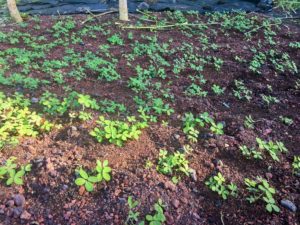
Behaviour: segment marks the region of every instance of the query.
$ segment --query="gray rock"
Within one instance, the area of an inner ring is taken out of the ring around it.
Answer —
[[[14,206],[14,204],[15,204],[13,200],[10,200],[6,202],[6,207],[10,208]]]
[[[172,201],[172,205],[176,208],[178,208],[180,203],[177,199],[173,199]]]
[[[270,0],[259,0],[261,1],[257,4],[257,8],[258,7],[262,10],[266,11],[270,11],[272,8],[272,2],[274,1]]]
[[[15,205],[20,207],[24,207],[25,203],[25,198],[24,196],[20,194],[17,194],[13,196],[13,198]]]
[[[31,218],[31,214],[29,213],[25,210],[22,214],[21,213],[20,219],[27,220],[29,220]]]
[[[166,181],[164,184],[165,188],[171,190],[172,191],[176,191],[176,185],[175,185],[171,182],[170,181]]]
[[[145,2],[143,2],[141,3],[136,7],[140,10],[148,10],[149,8],[149,4]]]
[[[12,214],[14,218],[16,218],[20,217],[21,213],[22,215],[23,209],[22,207],[17,207],[13,209],[13,213]]]
[[[197,175],[196,170],[192,169],[191,168],[190,173],[192,178],[196,183],[197,179]]]
[[[292,212],[296,212],[297,210],[297,208],[295,204],[289,200],[287,199],[282,199],[280,203],[281,205],[282,206],[287,209],[291,211]]]
[[[39,101],[39,99],[34,97],[32,99],[31,97],[31,102],[34,103],[38,103]]]

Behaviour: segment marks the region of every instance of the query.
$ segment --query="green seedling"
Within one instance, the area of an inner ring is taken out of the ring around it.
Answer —
[[[102,182],[103,181],[110,181],[111,179],[110,172],[111,174],[111,169],[108,165],[108,160],[104,160],[103,164],[101,161],[97,160],[97,165],[95,169],[92,173],[94,175],[90,175],[81,167],[75,171],[78,173],[79,177],[77,179],[76,177],[75,184],[78,186],[84,186],[86,190],[86,191],[91,192],[94,190],[94,186],[98,183]]]
[[[205,182],[205,183],[212,191],[216,192],[225,200],[227,199],[229,195],[236,197],[237,195],[237,190],[238,192],[237,186],[233,183],[228,184],[226,185],[225,183],[226,181],[222,174],[219,171],[218,174],[215,176],[210,177],[208,181]]]
[[[31,171],[31,164],[28,164],[24,166],[21,166],[18,170],[18,165],[15,163],[14,162],[16,159],[16,157],[10,157],[3,166],[0,166],[0,180],[5,179],[6,179],[6,185],[8,185],[9,186],[14,184],[19,185],[23,185],[23,178],[26,173]]]
[[[162,225],[166,220],[166,218],[164,214],[164,207],[163,203],[161,199],[159,199],[157,203],[156,202],[154,206],[155,212],[155,214],[153,215],[146,215],[146,219],[149,223],[149,225]]]
[[[175,154],[169,154],[167,150],[161,149],[159,155],[157,170],[158,171],[163,174],[172,176],[172,181],[175,181],[175,183],[178,183],[181,174],[188,176],[190,175],[191,170],[188,165],[189,163],[185,156],[185,154],[178,152],[173,153]]]
[[[113,144],[114,144],[121,147],[126,141],[133,139],[137,140],[139,137],[141,133],[141,129],[147,127],[147,123],[145,122],[137,122],[135,121],[135,117],[127,117],[127,122],[126,122],[115,120],[114,121],[105,119],[103,116],[100,116],[97,122],[100,126],[100,128],[96,127],[95,129],[90,132],[90,135],[96,138],[98,142],[102,142],[106,140]]]
[[[252,180],[247,178],[245,179],[245,183],[250,194],[252,194],[246,199],[251,203],[253,203],[261,199],[265,202],[266,206],[265,206],[267,211],[271,213],[274,212],[279,212],[280,210],[278,206],[277,206],[273,196],[276,192],[274,188],[270,186],[267,180],[260,178],[262,177],[257,177],[256,180]]]

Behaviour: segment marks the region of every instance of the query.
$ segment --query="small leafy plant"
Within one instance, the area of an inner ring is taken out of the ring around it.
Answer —
[[[9,157],[11,158],[7,159],[5,165],[1,166],[0,167],[0,180],[5,179],[6,179],[6,185],[10,185],[14,184],[19,185],[23,185],[23,178],[26,173],[31,171],[31,164],[28,164],[24,166],[21,166],[18,170],[18,165],[15,163],[14,163],[17,158],[15,157]]]
[[[234,96],[240,100],[247,100],[249,103],[252,98],[252,91],[246,87],[243,81],[241,80],[236,80],[234,81],[236,89],[233,90],[233,92]]]
[[[256,151],[254,148],[250,148],[250,149],[246,146],[244,145],[239,147],[242,153],[246,158],[251,159],[249,158],[259,159],[263,159],[262,153],[260,151]]]
[[[233,183],[228,184],[226,185],[225,183],[226,181],[222,174],[219,171],[218,174],[209,178],[209,180],[204,183],[213,191],[216,192],[225,200],[227,199],[229,195],[236,197],[237,195],[237,190],[238,192],[237,186]]]
[[[224,93],[225,88],[220,87],[219,85],[213,84],[213,86],[211,88],[214,93],[214,94],[219,95],[225,94]]]
[[[139,221],[138,216],[139,218],[140,213],[135,209],[138,205],[139,204],[138,201],[134,201],[132,197],[133,196],[129,196],[127,202],[129,209],[128,215],[125,224],[128,225],[134,224],[143,225],[145,224],[144,221]]]
[[[300,156],[294,156],[294,159],[292,165],[293,169],[293,173],[296,174],[300,174]]]
[[[153,215],[146,215],[146,219],[149,223],[149,225],[162,225],[166,220],[166,218],[164,214],[164,207],[163,203],[161,199],[159,199],[157,203],[154,204],[155,214]]]
[[[278,118],[280,119],[283,124],[284,122],[284,124],[289,126],[293,124],[293,119],[287,117],[281,116]]]
[[[210,125],[210,131],[218,135],[220,135],[224,134],[223,127],[225,126],[221,123],[216,123],[210,116],[207,112],[205,112],[196,117],[191,113],[186,113],[183,119],[184,126],[183,128],[183,132],[188,135],[187,136],[189,140],[193,142],[197,142],[197,139],[200,132],[198,127],[205,127],[207,124]]]
[[[14,96],[10,97],[6,96],[0,91],[0,149],[8,145],[15,145],[19,143],[19,138],[24,137],[35,137],[43,131],[50,131],[55,125],[46,120],[35,112],[29,109],[30,103],[24,96],[16,93]]]
[[[272,159],[276,161],[280,161],[279,158],[279,153],[286,153],[288,151],[287,149],[282,142],[278,141],[275,142],[271,141],[268,142],[263,140],[259,138],[256,138],[257,144],[259,145],[259,149],[267,151],[272,158]]]
[[[125,142],[132,139],[138,139],[141,133],[141,129],[147,127],[147,123],[145,122],[137,122],[135,118],[136,117],[127,117],[127,122],[116,120],[108,120],[106,119],[102,116],[101,115],[97,121],[97,122],[100,126],[100,128],[96,127],[95,129],[90,132],[90,135],[96,138],[98,142],[102,142],[105,140],[109,141],[111,143],[121,147],[124,143]]]
[[[123,45],[124,43],[123,39],[117,34],[112,35],[111,37],[107,39],[109,43],[113,44],[114,45]]]
[[[94,184],[98,182],[98,178],[95,176],[89,176],[87,172],[82,168],[81,168],[77,170],[77,171],[80,177],[79,177],[75,180],[75,184],[78,186],[83,186],[84,184],[85,189],[89,192],[93,191],[94,189]]]
[[[276,204],[275,200],[273,196],[276,192],[274,188],[269,185],[268,181],[260,177],[257,177],[256,180],[249,179],[247,178],[245,179],[245,183],[250,194],[252,194],[246,199],[251,203],[253,203],[261,199],[265,202],[266,206],[265,206],[267,211],[271,213],[272,212],[279,212],[280,210],[278,206]]]
[[[249,129],[254,129],[255,122],[251,115],[247,115],[249,116],[246,116],[244,122],[244,126]]]
[[[75,184],[78,186],[84,186],[86,190],[86,191],[91,192],[94,190],[94,185],[103,181],[110,181],[111,179],[110,172],[111,174],[111,169],[108,165],[108,160],[104,160],[103,163],[101,161],[97,160],[97,165],[93,173],[93,175],[90,175],[81,167],[75,171],[78,173],[79,177],[75,180]]]
[[[157,170],[161,173],[167,175],[172,175],[172,182],[177,183],[179,179],[179,174],[183,174],[189,177],[191,169],[189,167],[188,163],[189,163],[185,156],[185,154],[178,152],[173,153],[175,154],[169,154],[167,150],[161,149],[159,155]]]

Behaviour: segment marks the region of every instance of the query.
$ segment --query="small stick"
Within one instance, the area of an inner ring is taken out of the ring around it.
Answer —
[[[223,225],[225,225],[223,218],[223,215],[222,210],[220,214],[221,214],[221,221]]]
[[[96,15],[95,15],[91,12],[88,10],[88,13],[92,15],[92,18],[89,18],[84,21],[81,23],[82,25],[86,23],[87,22],[88,22],[93,19],[96,18],[109,14],[119,12],[116,10],[109,11]]]

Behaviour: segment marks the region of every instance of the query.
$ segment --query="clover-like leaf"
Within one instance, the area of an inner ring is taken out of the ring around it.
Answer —
[[[79,186],[81,186],[85,184],[86,180],[82,178],[78,178],[75,180],[75,184]]]

